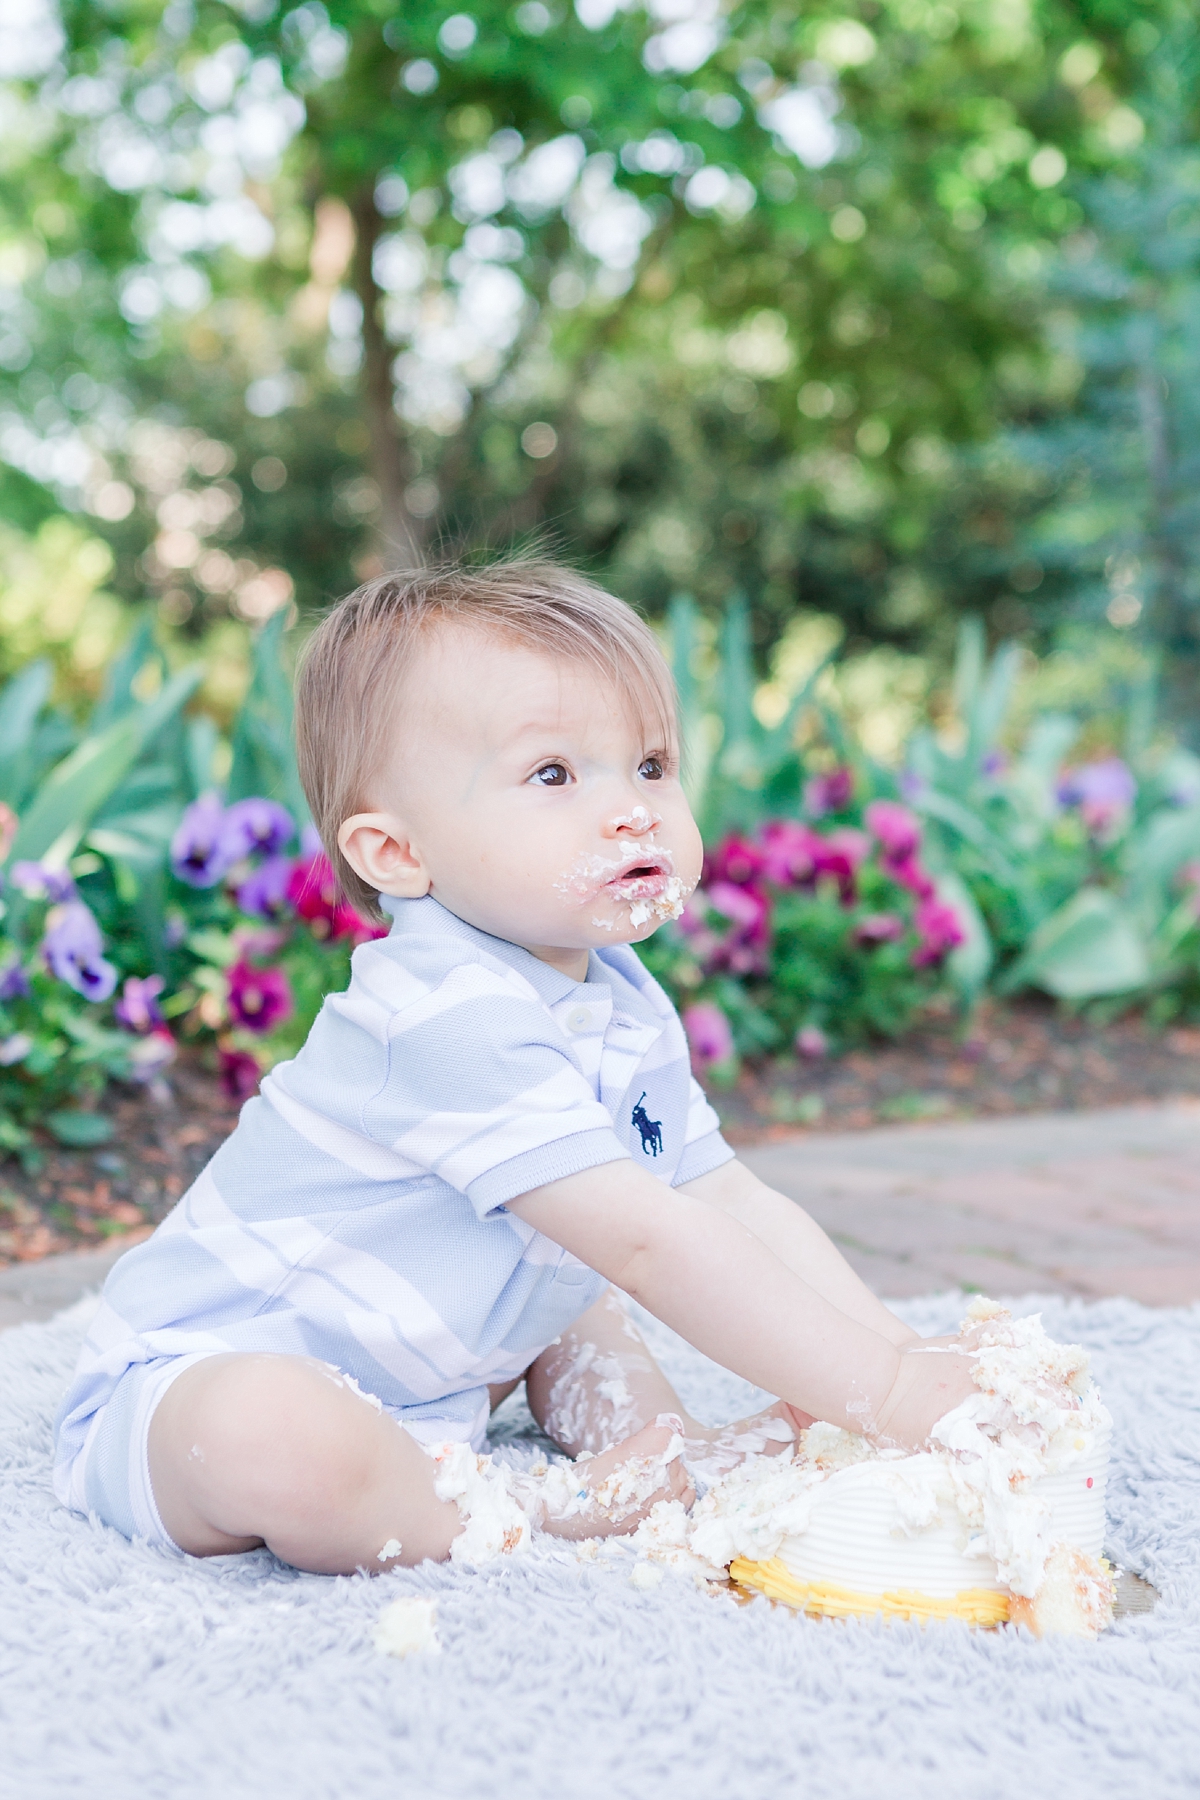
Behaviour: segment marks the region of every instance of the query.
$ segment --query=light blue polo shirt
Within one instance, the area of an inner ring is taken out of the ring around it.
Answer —
[[[66,1499],[72,1465],[125,1372],[168,1358],[229,1350],[304,1354],[338,1365],[427,1441],[431,1435],[480,1438],[487,1419],[487,1384],[515,1377],[604,1291],[605,1279],[506,1210],[505,1203],[550,1181],[602,1164],[631,1159],[671,1186],[692,1180],[732,1158],[715,1114],[691,1075],[685,1034],[672,1004],[628,946],[591,953],[585,982],[576,983],[517,947],[475,929],[428,898],[387,903],[395,918],[389,935],[354,951],[349,989],[327,999],[299,1056],[274,1068],[242,1111],[237,1127],[153,1237],[124,1256],[110,1274],[57,1423],[56,1489]]]

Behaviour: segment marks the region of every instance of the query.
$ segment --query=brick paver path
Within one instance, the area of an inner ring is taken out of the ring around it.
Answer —
[[[997,1295],[1052,1291],[1089,1297],[1122,1294],[1155,1306],[1200,1301],[1200,1102],[876,1130],[837,1134],[812,1133],[739,1152],[764,1180],[803,1204],[832,1236],[871,1286],[885,1296],[900,1297],[965,1286]],[[0,1270],[0,1329],[51,1315],[100,1283],[122,1245]]]
[[[899,1297],[965,1286],[998,1295],[1040,1291],[1095,1297],[1122,1294],[1152,1305],[1178,1305],[1200,1300],[1200,1102],[1115,1109],[1096,1113],[1031,1116],[798,1137],[738,1153],[762,1178],[806,1207],[836,1241],[866,1281],[881,1295]]]

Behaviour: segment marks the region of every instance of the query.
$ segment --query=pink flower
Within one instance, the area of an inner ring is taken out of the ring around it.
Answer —
[[[857,942],[864,945],[874,945],[895,941],[904,935],[905,923],[897,914],[887,912],[868,915],[861,919],[855,927],[854,936]]]
[[[244,1101],[257,1091],[260,1075],[259,1065],[253,1055],[247,1052],[222,1048],[219,1052],[220,1071],[222,1086],[229,1097],[236,1101]]]
[[[802,885],[813,880],[816,864],[817,835],[806,824],[785,820],[774,820],[765,825],[759,835],[763,859],[763,874],[777,886]]]
[[[729,1062],[734,1054],[733,1034],[728,1019],[719,1006],[707,1002],[698,1002],[683,1011],[682,1019],[694,1062],[701,1068]]]
[[[940,964],[948,953],[965,941],[965,933],[955,908],[932,897],[920,901],[915,909],[914,922],[920,940],[910,960],[915,968]]]
[[[886,863],[903,863],[915,858],[922,841],[922,826],[916,815],[900,803],[884,800],[872,802],[866,809],[864,816],[867,827],[880,844]]]
[[[842,812],[849,806],[854,794],[854,775],[852,769],[846,766],[839,766],[831,771],[813,776],[804,786],[804,808],[811,818],[820,818],[831,812]]]
[[[764,871],[766,859],[762,850],[751,841],[731,834],[705,859],[705,885],[715,882],[725,882],[742,885],[752,882]]]
[[[884,871],[891,879],[923,901],[934,898],[936,891],[934,883],[915,855],[894,861],[886,857],[881,860]]]
[[[741,887],[725,881],[717,881],[709,888],[706,896],[711,912],[730,921],[733,929],[720,938],[708,965],[713,968],[724,967],[737,974],[762,973],[766,966],[766,949],[770,934],[770,900],[761,890],[748,886]]]
[[[352,937],[356,944],[387,935],[387,926],[376,926],[364,919],[342,896],[336,873],[324,852],[319,850],[308,858],[296,862],[287,883],[287,897],[300,917],[308,922],[314,936],[320,938]]]
[[[815,876],[817,880],[829,876],[837,881],[841,900],[844,905],[851,905],[856,897],[856,873],[870,851],[870,840],[864,832],[847,827],[833,831],[825,837],[814,836],[815,852]]]
[[[293,1000],[286,973],[280,968],[257,968],[242,959],[229,969],[226,974],[229,1009],[234,1022],[253,1032],[265,1034],[292,1014]]]
[[[829,1044],[825,1033],[816,1025],[808,1025],[801,1028],[796,1034],[794,1042],[798,1054],[810,1060],[820,1060],[828,1054]]]

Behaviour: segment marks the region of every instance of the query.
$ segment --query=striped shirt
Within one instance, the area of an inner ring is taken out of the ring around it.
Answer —
[[[355,950],[349,989],[327,999],[299,1056],[274,1068],[241,1113],[238,1126],[151,1239],[127,1253],[111,1272],[58,1421],[56,1487],[65,1498],[73,1464],[124,1372],[140,1364],[199,1352],[268,1351],[316,1356],[343,1369],[419,1435],[481,1439],[487,1418],[487,1384],[516,1376],[604,1291],[605,1279],[505,1209],[507,1202],[552,1180],[629,1158],[673,1186],[696,1178],[732,1158],[714,1113],[690,1073],[686,1040],[675,1010],[629,946],[591,953],[585,982],[574,982],[526,951],[475,929],[429,898],[387,903],[394,916],[390,934]]]

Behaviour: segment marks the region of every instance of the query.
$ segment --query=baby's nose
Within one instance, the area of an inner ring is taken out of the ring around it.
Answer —
[[[637,805],[631,811],[616,815],[609,821],[608,831],[613,837],[624,836],[640,838],[653,832],[661,822],[661,818],[643,805]]]

